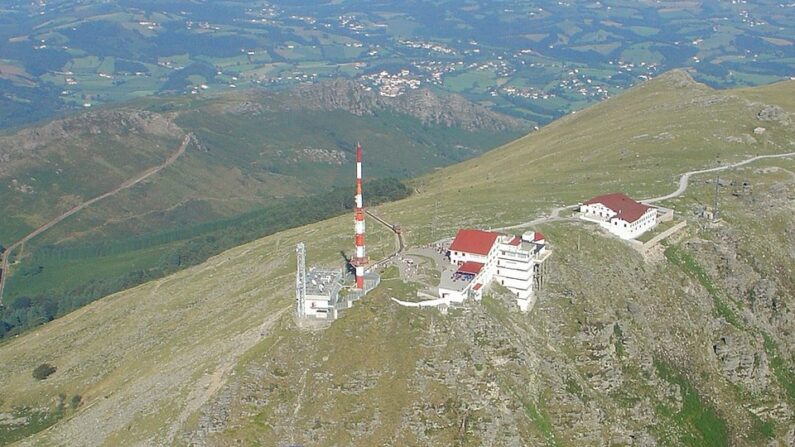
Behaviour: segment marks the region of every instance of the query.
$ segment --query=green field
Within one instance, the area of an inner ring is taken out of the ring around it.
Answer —
[[[234,88],[267,87],[279,88],[344,76],[379,90],[383,84],[371,75],[385,73],[392,75],[407,69],[411,79],[465,95],[471,100],[493,104],[497,109],[544,124],[572,110],[580,110],[599,100],[577,94],[581,86],[561,86],[575,67],[603,72],[586,79],[617,92],[674,68],[691,68],[698,79],[720,87],[765,84],[792,75],[794,8],[759,4],[721,2],[703,8],[686,3],[645,3],[617,0],[604,4],[549,2],[526,6],[473,0],[462,7],[435,1],[419,9],[399,2],[381,5],[375,10],[364,0],[328,4],[322,10],[300,2],[275,6],[263,1],[229,0],[222,7],[203,3],[164,7],[149,2],[133,6],[124,2],[68,1],[51,4],[12,0],[4,12],[7,19],[0,31],[7,44],[0,46],[0,83],[8,93],[0,103],[0,128],[13,127],[84,107],[117,103],[152,94],[188,95],[218,91]],[[498,89],[494,79],[513,84],[530,78],[527,68],[532,64],[545,65],[553,87],[543,89],[546,94],[567,90],[566,100],[548,114],[517,101],[517,95]],[[185,71],[202,71],[204,75],[185,78]]]

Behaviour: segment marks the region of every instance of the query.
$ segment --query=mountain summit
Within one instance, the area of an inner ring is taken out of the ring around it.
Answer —
[[[110,296],[0,345],[1,434],[24,445],[76,444],[285,445],[791,445],[795,440],[794,314],[795,270],[795,159],[765,158],[718,174],[693,174],[683,195],[663,202],[687,226],[662,241],[627,243],[559,209],[616,190],[638,199],[662,196],[676,190],[683,173],[735,163],[757,156],[795,152],[795,129],[785,121],[764,119],[759,112],[773,106],[795,114],[795,81],[751,89],[719,91],[691,82],[683,72],[665,75],[483,155],[418,178],[412,183],[417,193],[407,199],[377,207],[373,212],[390,222],[400,222],[408,246],[422,246],[466,228],[542,231],[556,253],[533,312],[520,314],[498,285],[486,292],[482,303],[448,312],[400,307],[391,298],[411,299],[417,285],[398,276],[398,265],[382,269],[382,285],[324,330],[301,330],[292,319],[295,243],[305,242],[311,265],[341,266],[340,251],[351,250],[351,215],[279,233],[229,250],[195,267]],[[368,223],[368,253],[374,257],[387,255],[395,244],[391,231],[372,221]],[[58,369],[43,381],[34,378],[31,371],[46,363]],[[707,217],[717,195],[721,220]],[[335,107],[355,107],[356,101],[335,98]],[[302,95],[332,95],[322,88]]]

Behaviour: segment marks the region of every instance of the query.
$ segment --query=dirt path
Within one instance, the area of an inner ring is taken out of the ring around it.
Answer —
[[[299,381],[301,384],[301,389],[297,395],[296,404],[292,414],[292,418],[295,422],[301,409],[307,382],[306,378],[308,370],[304,370]],[[295,445],[296,431],[296,424],[293,424],[291,428],[291,432],[290,436],[291,440],[291,445]]]
[[[492,231],[496,231],[500,232],[545,223],[562,220],[567,220],[571,218],[561,218],[560,213],[565,210],[573,209],[577,207],[577,205],[570,205],[566,206],[553,208],[549,216],[543,216],[535,219],[531,221],[515,225],[492,229]]]
[[[194,136],[190,133],[185,135],[178,149],[161,164],[148,169],[136,177],[127,180],[114,189],[101,195],[86,201],[72,208],[39,227],[18,241],[10,245],[3,254],[2,259],[2,277],[0,277],[0,305],[2,304],[4,288],[8,270],[8,258],[13,251],[40,234],[48,230],[70,216],[102,200],[112,196],[141,182],[154,175],[175,162],[185,151],[188,145]]]
[[[396,246],[394,252],[388,255],[383,259],[375,263],[368,268],[368,270],[374,270],[392,259],[401,253],[405,249],[405,245],[402,234],[396,227],[395,225],[391,224],[373,213],[369,210],[365,210],[366,214],[373,218],[394,233]]]

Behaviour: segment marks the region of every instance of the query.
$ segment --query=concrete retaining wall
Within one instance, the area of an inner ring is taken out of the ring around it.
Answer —
[[[673,220],[674,218],[674,210],[669,208],[658,207],[658,212],[657,216],[658,222],[668,222]]]
[[[671,228],[656,236],[643,244],[642,249],[647,250],[651,248],[664,239],[670,236],[683,228],[687,225],[687,221],[682,221]]]
[[[440,298],[432,300],[428,300],[417,302],[408,302],[399,300],[393,297],[392,300],[398,304],[405,307],[417,308],[430,307],[437,307],[441,305],[449,305],[449,299],[445,298]]]

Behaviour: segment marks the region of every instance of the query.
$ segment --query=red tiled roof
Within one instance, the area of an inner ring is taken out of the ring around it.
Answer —
[[[509,240],[508,244],[514,246],[518,246],[521,244],[522,240],[520,236],[514,236],[514,237],[510,242]]]
[[[630,223],[634,222],[640,218],[650,207],[646,205],[639,203],[622,193],[614,193],[595,197],[585,202],[584,205],[589,205],[599,203],[610,209],[616,213],[617,217]]]
[[[460,229],[450,247],[450,251],[455,251],[483,255],[487,255],[493,246],[499,235],[498,233],[479,230],[465,229]]]
[[[545,240],[545,238],[543,234],[539,232],[534,232],[534,237],[533,241],[535,242],[543,240]]]
[[[483,268],[484,264],[472,261],[468,261],[459,267],[457,273],[477,275],[481,270]]]

